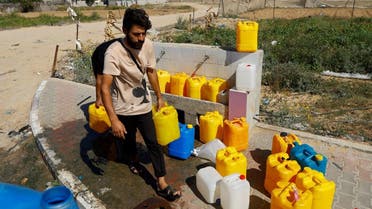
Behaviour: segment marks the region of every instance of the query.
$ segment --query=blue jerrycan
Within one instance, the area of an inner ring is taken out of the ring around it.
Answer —
[[[79,209],[70,190],[64,186],[56,186],[48,189],[42,192],[37,191],[24,187],[16,185],[4,183],[0,183],[0,204],[1,208],[12,209]]]
[[[174,157],[186,160],[191,154],[191,153],[194,148],[195,128],[190,124],[183,124],[179,123],[180,131],[180,138],[168,144],[168,155]]]
[[[327,157],[323,155],[316,152],[310,145],[306,144],[299,145],[298,142],[294,142],[295,146],[291,149],[290,153],[290,157],[292,160],[296,160],[300,165],[302,170],[305,167],[309,167],[314,170],[321,172],[325,175],[326,171],[327,161],[328,161]]]

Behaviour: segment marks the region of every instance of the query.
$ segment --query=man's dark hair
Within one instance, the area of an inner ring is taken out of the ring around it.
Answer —
[[[148,15],[145,11],[145,10],[138,8],[127,8],[124,15],[123,22],[123,28],[129,31],[133,25],[138,25],[145,28],[145,30],[151,29],[152,25]]]

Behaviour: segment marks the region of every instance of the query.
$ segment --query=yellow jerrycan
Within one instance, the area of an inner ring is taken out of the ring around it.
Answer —
[[[204,84],[201,89],[201,99],[204,100],[215,102],[219,101],[217,99],[217,97],[219,92],[227,89],[227,81],[221,78],[215,78],[210,80],[209,80],[205,83]]]
[[[223,132],[223,117],[218,111],[215,111],[211,112],[206,112],[206,114],[199,117],[199,127],[200,139],[203,143],[207,143],[217,138],[221,140],[222,142]]]
[[[234,173],[238,173],[238,174],[246,176],[247,164],[247,160],[245,156],[240,152],[239,152],[233,147],[227,147],[217,151],[216,158],[216,169],[220,174],[222,176],[227,176]]]
[[[305,167],[303,171],[299,172],[296,177],[296,183],[297,187],[301,190],[310,190],[313,196],[312,205],[312,209],[332,209],[332,206],[335,192],[336,184],[332,181],[328,181],[320,171],[314,170],[309,167]]]
[[[185,87],[185,96],[197,99],[201,99],[201,88],[206,81],[207,81],[205,77],[203,76],[193,76],[195,77],[190,77],[186,80]]]
[[[178,115],[176,109],[172,106],[167,106],[163,107],[158,111],[156,112],[154,105],[153,108],[153,119],[155,126],[157,139],[159,144],[163,146],[164,146],[177,139],[180,138],[180,131],[178,121]]]
[[[235,147],[238,151],[241,151],[247,149],[248,145],[248,139],[249,135],[248,133],[249,127],[245,117],[240,117],[242,118],[236,118],[232,120],[226,120],[224,121],[223,132],[223,143],[227,146],[231,146]]]
[[[89,126],[95,131],[99,133],[102,133],[108,130],[111,126],[111,122],[105,109],[104,106],[99,106],[99,108],[96,107],[95,103],[93,103],[88,107],[89,119]]]
[[[295,183],[291,182],[278,182],[278,187],[273,190],[271,196],[271,200],[270,209],[311,209],[312,207],[312,194],[309,190],[303,191],[297,188]]]
[[[236,50],[239,52],[253,52],[257,51],[258,45],[258,23],[253,21],[238,21],[236,29]]]
[[[158,68],[157,73],[159,84],[160,89],[161,93],[169,93],[170,91],[170,73],[167,71],[160,69],[159,70]]]
[[[277,187],[277,182],[282,181],[290,182],[294,182],[295,178],[297,174],[301,169],[300,165],[294,160],[287,160],[289,159],[289,155],[284,152],[280,152],[282,153],[277,153],[269,155],[266,162],[266,171],[264,183],[264,188],[271,194],[272,190]]]
[[[185,83],[187,79],[190,76],[183,72],[180,72],[173,75],[171,75],[170,82],[170,93],[176,95],[180,96],[184,96],[185,91],[184,86],[185,88]]]
[[[274,153],[285,152],[289,154],[290,154],[290,150],[294,147],[294,142],[296,142],[300,145],[302,144],[298,137],[294,134],[290,133],[289,134],[285,132],[281,132],[280,134],[276,134],[273,136],[272,143],[272,154]]]

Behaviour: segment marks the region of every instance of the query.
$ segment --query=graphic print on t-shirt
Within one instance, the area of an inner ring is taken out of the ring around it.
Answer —
[[[132,90],[133,97],[134,96],[138,98],[142,97],[142,96],[144,97],[142,102],[139,104],[147,103],[151,102],[147,99],[147,95],[149,95],[149,94],[146,87],[146,83],[145,79],[142,79],[141,83],[142,83],[143,88],[141,87],[137,87]]]

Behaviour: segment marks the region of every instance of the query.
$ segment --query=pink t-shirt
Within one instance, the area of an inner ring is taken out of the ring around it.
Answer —
[[[103,73],[113,75],[113,82],[111,92],[113,107],[117,115],[135,115],[147,113],[151,111],[152,105],[150,92],[146,84],[146,76],[145,67],[150,67],[155,68],[156,62],[152,40],[146,39],[140,51],[138,50],[127,47],[132,53],[142,69],[142,72],[140,71],[128,52],[118,41],[111,44],[109,48],[106,50],[104,62],[104,68]]]

